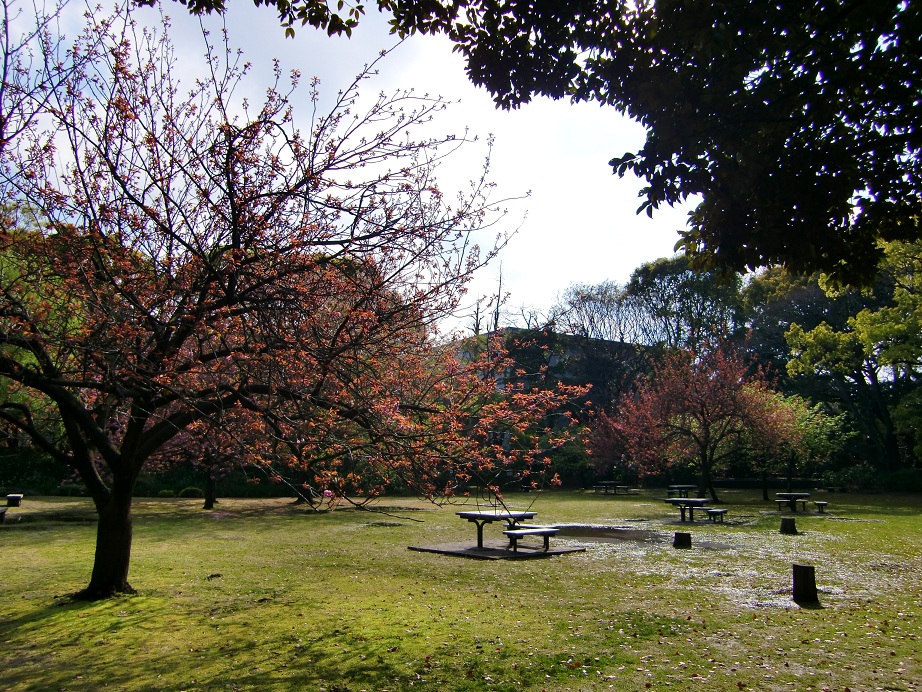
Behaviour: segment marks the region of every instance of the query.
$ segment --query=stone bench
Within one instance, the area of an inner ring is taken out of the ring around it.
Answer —
[[[8,494],[6,497],[8,507],[20,507],[23,499],[23,494]]]
[[[549,551],[549,540],[550,536],[555,535],[559,532],[559,528],[544,526],[526,526],[518,528],[505,530],[503,534],[510,538],[510,546],[513,550],[513,552],[517,552],[518,543],[518,539],[527,536],[539,536],[543,537],[544,545],[544,552]]]
[[[781,511],[785,508],[791,508],[792,504],[792,501],[787,499],[776,499],[775,501],[777,504],[777,511]],[[796,503],[800,503],[802,511],[806,511],[806,499],[798,499],[793,501]]]
[[[828,501],[815,501],[814,504],[816,505],[818,513],[824,513],[827,505],[828,505]]]
[[[719,520],[722,524],[724,520],[724,516],[728,513],[728,509],[706,508],[707,514],[710,521],[715,523]]]

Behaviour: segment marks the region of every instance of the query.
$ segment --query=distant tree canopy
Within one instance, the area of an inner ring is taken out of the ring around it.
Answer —
[[[675,349],[658,360],[655,369],[638,381],[636,390],[624,394],[614,415],[602,414],[594,426],[591,446],[597,457],[613,459],[619,457],[638,474],[660,473],[675,467],[689,467],[699,475],[699,494],[709,492],[713,500],[718,500],[712,477],[733,458],[754,449],[760,450],[771,459],[801,448],[803,435],[796,421],[796,407],[771,391],[761,372],[752,372],[746,361],[727,344],[705,344],[699,349]]]
[[[576,336],[623,341],[648,346],[671,348],[682,347],[694,348],[717,336],[726,338],[736,334],[744,324],[741,275],[725,275],[712,271],[694,271],[687,255],[677,255],[645,263],[633,271],[627,285],[621,286],[611,281],[595,285],[572,285],[565,290],[552,312],[552,320],[559,330]]]
[[[841,0],[713,3],[707,0],[578,0],[566,3],[513,0],[376,0],[379,9],[392,15],[393,31],[402,35],[415,32],[447,34],[466,59],[471,82],[488,88],[501,108],[513,108],[538,95],[609,104],[647,127],[647,141],[640,150],[615,157],[611,163],[618,176],[633,173],[646,180],[640,210],[648,211],[700,194],[701,200],[679,242],[702,265],[736,270],[781,264],[798,271],[823,271],[839,281],[869,282],[881,256],[877,240],[918,240],[922,227],[920,102],[918,92],[922,68],[922,15],[904,0]],[[298,23],[348,35],[365,10],[354,5],[343,15],[324,0],[254,0],[273,7],[290,35]],[[193,12],[224,11],[225,0],[182,0]]]

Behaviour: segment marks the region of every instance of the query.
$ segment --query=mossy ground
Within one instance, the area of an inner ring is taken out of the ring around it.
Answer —
[[[922,496],[830,494],[827,514],[797,513],[798,536],[779,534],[779,512],[750,492],[725,491],[728,524],[678,524],[676,511],[659,500],[662,491],[646,491],[636,496],[602,496],[587,492],[559,492],[513,496],[511,505],[536,509],[539,522],[624,526],[654,530],[663,540],[653,542],[552,539],[586,545],[587,552],[540,560],[484,562],[407,550],[407,546],[474,540],[474,527],[455,516],[458,506],[437,507],[413,500],[392,497],[377,504],[387,515],[352,510],[315,514],[284,500],[222,500],[214,512],[201,511],[201,500],[137,500],[131,582],[139,594],[90,604],[67,598],[88,582],[96,531],[91,503],[81,498],[27,498],[0,529],[0,688],[11,690],[487,690],[694,689],[731,690],[922,690],[922,611]],[[821,606],[801,607],[791,601],[791,563],[814,564]],[[693,533],[692,550],[673,550],[670,537],[677,529]]]

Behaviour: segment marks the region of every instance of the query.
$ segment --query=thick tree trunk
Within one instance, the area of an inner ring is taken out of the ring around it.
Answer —
[[[768,474],[767,470],[763,469],[761,474],[763,501],[769,501]]]
[[[712,481],[711,474],[712,463],[710,459],[702,458],[700,466],[700,481],[698,495],[699,498],[704,497],[706,492],[710,494],[711,500],[715,503],[721,503],[718,497]]]
[[[205,500],[203,509],[207,510],[211,510],[217,502],[216,493],[216,480],[213,473],[209,471],[206,475],[205,484]]]
[[[106,503],[97,506],[99,516],[95,557],[90,583],[85,589],[77,594],[78,598],[89,600],[99,600],[118,594],[135,592],[128,582],[128,576],[132,538],[132,520],[131,509],[133,484],[116,481]]]

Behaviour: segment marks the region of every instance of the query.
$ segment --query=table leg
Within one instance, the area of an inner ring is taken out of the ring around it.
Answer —
[[[506,549],[512,548],[514,552],[517,552],[517,537],[513,536],[509,536],[509,544]],[[507,530],[514,530],[517,525],[516,519],[507,519]]]
[[[681,517],[681,522],[685,522],[686,520],[685,515],[686,509],[683,505],[678,508],[680,509]]]
[[[483,526],[485,522],[475,521],[477,528],[477,547],[482,549],[483,545]]]
[[[693,514],[694,508],[693,506],[689,506],[689,520],[690,522],[694,522]]]

